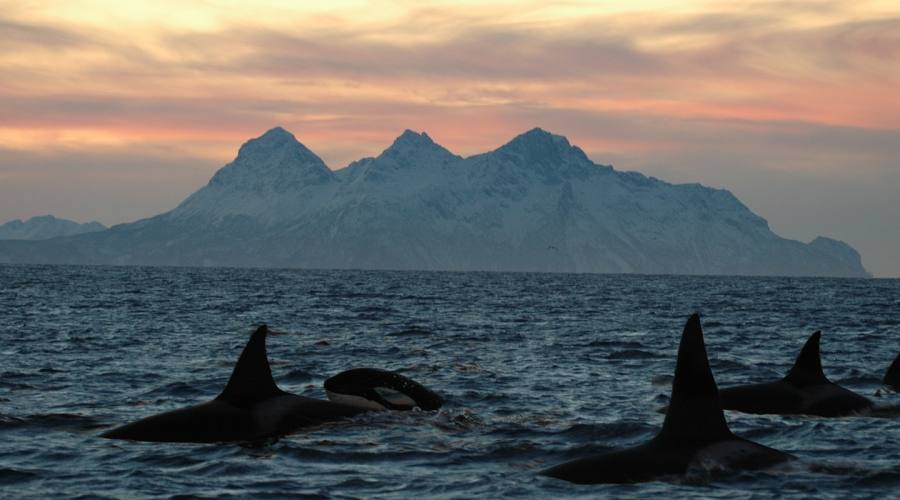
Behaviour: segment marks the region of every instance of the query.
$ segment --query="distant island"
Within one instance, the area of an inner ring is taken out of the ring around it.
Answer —
[[[0,240],[16,239],[21,240],[40,240],[106,230],[106,226],[96,221],[81,223],[48,215],[32,217],[25,221],[16,219],[0,225]]]
[[[695,184],[672,184],[634,172],[623,172],[594,162],[564,137],[538,129],[528,131],[493,151],[463,158],[434,143],[428,135],[407,130],[377,157],[361,159],[335,172],[284,129],[276,127],[242,145],[236,159],[219,170],[208,183],[168,213],[105,230],[38,241],[0,240],[0,263],[29,263],[431,270],[823,276],[867,277],[858,252],[841,241],[820,237],[807,244],[774,235],[765,220],[753,213],[728,191]]]

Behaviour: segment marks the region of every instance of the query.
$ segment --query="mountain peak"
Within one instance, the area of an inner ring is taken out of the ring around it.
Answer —
[[[504,146],[525,147],[533,147],[537,146],[561,148],[567,148],[571,146],[567,138],[561,135],[553,134],[539,127],[535,127],[519,135],[514,138]]]
[[[296,140],[293,134],[292,134],[281,126],[275,126],[264,133],[257,139],[271,141],[292,139]]]
[[[29,218],[26,222],[30,223],[49,222],[54,222],[59,220],[63,220],[56,217],[50,214],[35,216]]]
[[[218,171],[209,182],[211,186],[229,187],[243,191],[286,191],[303,185],[318,184],[331,180],[333,175],[321,159],[297,140],[293,134],[281,127],[274,127],[258,137],[248,141],[241,146],[235,160]]]
[[[571,145],[566,137],[559,135],[553,134],[543,129],[536,127],[517,136],[495,151],[507,157],[513,157],[532,165],[557,164],[569,162],[584,163],[592,163],[581,149]]]
[[[557,137],[561,138],[567,142],[567,139],[563,136],[557,135],[543,129],[539,127],[535,127],[519,135],[519,137],[524,137],[534,139],[543,139]]]
[[[238,157],[249,154],[251,155],[260,152],[266,153],[283,148],[287,148],[295,150],[303,156],[306,157],[312,156],[318,159],[314,154],[296,139],[294,135],[280,126],[277,126],[268,130],[260,136],[249,140],[240,147]]]
[[[387,159],[388,158],[403,164],[428,162],[432,160],[443,161],[448,161],[459,158],[445,148],[433,141],[425,132],[417,133],[408,129],[398,136],[394,141],[390,147],[385,150],[379,158]]]
[[[403,133],[394,140],[392,146],[399,145],[424,146],[429,146],[435,144],[431,138],[425,132],[417,133],[407,128]]]

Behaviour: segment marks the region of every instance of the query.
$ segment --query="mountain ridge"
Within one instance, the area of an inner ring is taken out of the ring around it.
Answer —
[[[101,231],[108,228],[95,220],[85,223],[80,223],[66,219],[58,218],[50,214],[41,216],[35,216],[23,221],[19,219],[15,219],[0,225],[0,240],[41,240],[84,233]]]
[[[623,172],[595,163],[564,137],[536,127],[487,152],[462,158],[435,142],[427,134],[406,130],[377,157],[363,158],[335,172],[284,128],[276,127],[242,145],[236,158],[214,174],[209,182],[169,212],[92,235],[41,245],[0,244],[0,262],[40,261],[45,262],[329,268],[711,274],[868,276],[856,251],[842,242],[821,237],[808,244],[782,238],[729,191],[695,184],[672,184],[635,172]]]

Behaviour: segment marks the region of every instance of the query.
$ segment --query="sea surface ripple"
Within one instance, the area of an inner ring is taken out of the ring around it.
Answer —
[[[812,330],[822,329],[823,364],[828,377],[882,404],[900,404],[900,395],[878,393],[883,372],[900,349],[900,280],[340,271],[50,266],[0,266],[0,497],[282,497],[301,498],[642,497],[661,494],[678,497],[767,498],[772,496],[832,498],[895,496],[900,486],[900,420],[859,417],[834,419],[726,414],[735,433],[800,457],[799,463],[761,472],[635,485],[578,486],[536,475],[538,470],[570,459],[648,440],[664,418],[657,410],[667,402],[679,336],[689,313],[701,311],[713,371],[720,386],[781,378]],[[131,443],[98,438],[104,429],[149,415],[211,399],[219,393],[253,327],[264,322],[277,332],[268,342],[274,377],[284,390],[323,398],[322,380],[347,368],[367,366],[398,370],[443,394],[449,403],[438,412],[372,414],[302,432],[262,446]]]

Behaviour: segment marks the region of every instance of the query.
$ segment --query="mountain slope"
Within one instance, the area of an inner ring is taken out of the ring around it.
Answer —
[[[288,132],[278,127],[242,146],[236,159],[218,171],[208,183],[170,212],[102,232],[44,242],[0,242],[0,261],[180,265],[257,266],[332,268],[785,275],[867,276],[856,251],[841,242],[820,237],[809,245],[781,238],[729,192],[693,184],[677,185],[596,164],[563,137],[534,128],[493,151],[462,159],[434,142],[426,135],[407,130],[377,157],[362,159],[335,173]]]

